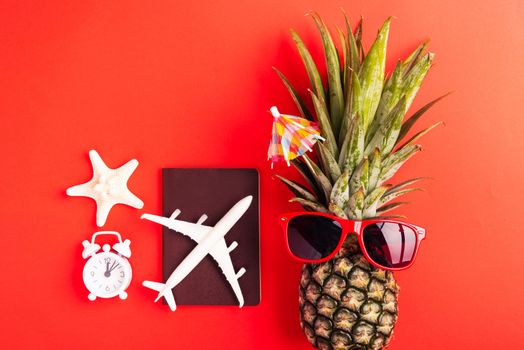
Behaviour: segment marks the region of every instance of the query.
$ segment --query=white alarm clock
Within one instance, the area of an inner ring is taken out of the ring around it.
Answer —
[[[82,258],[87,259],[83,271],[83,280],[86,287],[89,291],[88,299],[94,301],[97,297],[102,298],[111,298],[118,295],[121,299],[127,299],[127,290],[132,278],[132,270],[127,258],[131,257],[130,242],[129,238],[122,242],[120,234],[114,231],[100,231],[93,234],[91,241],[85,240],[82,243],[84,249],[82,253]],[[95,243],[95,238],[100,235],[114,235],[118,237],[118,242],[111,247],[109,244],[104,244],[100,253],[101,246]]]

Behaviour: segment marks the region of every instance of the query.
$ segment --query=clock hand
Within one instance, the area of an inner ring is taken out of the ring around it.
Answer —
[[[113,271],[115,269],[120,265],[118,264],[117,263],[114,267],[112,266],[109,272]]]
[[[116,260],[114,260],[112,266],[111,264],[111,268],[109,268],[109,261],[107,264],[107,269],[105,273],[104,274],[105,277],[110,277],[111,273],[112,269],[113,270],[116,263]]]
[[[106,271],[104,272],[104,276],[107,277],[111,276],[110,275],[109,265],[109,261],[107,262],[106,263]]]

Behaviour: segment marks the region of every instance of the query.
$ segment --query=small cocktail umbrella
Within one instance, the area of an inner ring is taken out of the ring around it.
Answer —
[[[268,151],[268,160],[271,160],[271,166],[273,169],[273,164],[278,161],[283,160],[290,166],[290,161],[302,155],[307,151],[311,151],[315,143],[319,140],[323,141],[325,140],[320,134],[320,130],[318,124],[303,118],[279,113],[278,108],[274,106],[269,109],[273,117],[272,135]]]

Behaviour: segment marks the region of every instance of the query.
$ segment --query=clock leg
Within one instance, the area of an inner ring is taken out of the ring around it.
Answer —
[[[92,301],[96,300],[96,296],[94,294],[90,293],[88,296],[88,298],[91,302]]]
[[[125,300],[128,296],[127,292],[123,291],[119,294],[120,299]]]

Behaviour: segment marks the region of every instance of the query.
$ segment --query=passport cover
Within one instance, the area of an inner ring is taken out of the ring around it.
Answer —
[[[257,169],[231,169],[179,168],[163,168],[162,173],[163,216],[168,217],[177,209],[182,210],[177,219],[196,223],[203,213],[209,217],[202,225],[214,226],[227,212],[235,204],[241,199],[249,195],[254,197],[250,207],[246,212],[224,237],[228,246],[235,240],[239,246],[230,253],[235,271],[245,268],[247,272],[238,280],[245,300],[245,305],[258,305],[260,301],[259,202],[259,177]],[[183,281],[173,289],[175,299],[178,305],[238,305],[238,301],[217,262],[208,254]],[[163,227],[163,252],[162,256],[163,270],[164,282],[179,264],[192,250],[196,246],[196,242],[180,233]]]

